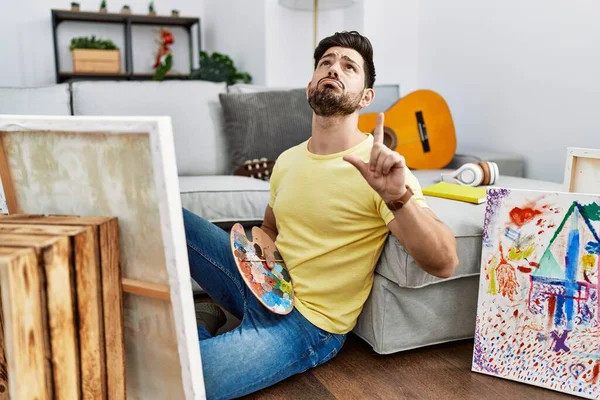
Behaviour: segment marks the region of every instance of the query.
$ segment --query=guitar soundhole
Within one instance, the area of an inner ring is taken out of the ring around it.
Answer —
[[[386,126],[384,126],[384,145],[389,148],[395,151],[397,147],[398,144],[397,137],[394,131],[390,128]]]
[[[384,136],[383,141],[385,146],[395,151],[397,146],[397,137],[394,131],[390,128],[386,126],[384,126]],[[374,129],[371,133],[372,134],[374,133]]]

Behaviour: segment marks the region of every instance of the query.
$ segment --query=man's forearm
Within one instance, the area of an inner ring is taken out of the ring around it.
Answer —
[[[427,272],[435,276],[444,278],[452,275],[458,263],[456,251],[456,240],[452,232],[447,226],[437,219],[430,210],[419,205],[414,201],[409,201],[399,210],[393,211],[395,218],[390,224],[390,230],[396,236],[416,262]]]

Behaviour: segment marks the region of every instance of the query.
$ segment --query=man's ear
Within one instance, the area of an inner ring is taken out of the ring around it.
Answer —
[[[306,87],[306,91],[305,89],[306,95],[307,100],[309,97],[309,90],[311,83],[311,81],[309,81]]]
[[[359,104],[361,108],[362,109],[367,107],[373,102],[375,97],[375,93],[374,89],[370,88],[366,88],[368,89],[365,89],[361,100]]]

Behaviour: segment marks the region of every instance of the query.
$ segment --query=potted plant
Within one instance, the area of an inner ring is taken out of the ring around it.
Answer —
[[[155,17],[156,13],[154,5],[154,1],[152,0],[150,0],[148,10],[148,14]]]
[[[130,6],[128,5],[123,5],[122,10],[121,8],[121,13],[126,14],[131,14]]]
[[[179,10],[173,9],[171,12],[172,17],[179,17]]]
[[[77,2],[71,2],[71,11],[79,11],[80,9],[80,4]]]
[[[158,42],[159,46],[158,50],[155,56],[155,61],[152,67],[155,71],[152,79],[158,81],[162,81],[173,66],[173,60],[171,48],[175,40],[173,35],[169,29],[159,28],[159,38]]]
[[[100,5],[100,9],[99,11],[106,14],[107,10],[106,0],[102,0]]]
[[[121,72],[120,52],[117,46],[109,39],[98,39],[94,36],[89,37],[77,37],[72,39],[69,48],[72,54],[73,62],[73,72],[78,73],[117,73]]]
[[[215,82],[227,82],[228,85],[232,85],[239,82],[246,83],[252,83],[252,76],[245,72],[238,71],[232,59],[227,55],[215,52],[209,55],[206,51],[200,51],[200,67],[192,71],[188,79],[212,81]]]

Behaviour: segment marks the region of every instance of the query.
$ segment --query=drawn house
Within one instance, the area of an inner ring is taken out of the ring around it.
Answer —
[[[600,239],[594,225],[600,219],[598,206],[595,202],[584,206],[577,202],[573,202],[547,246],[539,262],[539,267],[530,274],[530,288],[527,308],[534,313],[546,316],[546,325],[548,329],[559,328],[570,331],[576,327],[600,325],[600,300],[598,295],[600,287],[600,276],[598,272]]]

